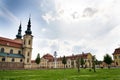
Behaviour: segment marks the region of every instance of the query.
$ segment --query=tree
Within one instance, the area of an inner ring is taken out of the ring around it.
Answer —
[[[96,58],[95,63],[97,66],[98,64],[100,68],[100,64],[102,64],[102,61],[98,61]]]
[[[95,67],[95,63],[96,59],[95,56],[92,56],[92,64],[94,72],[96,72]]]
[[[40,54],[38,53],[36,58],[35,61],[38,65],[40,62]]]
[[[112,59],[110,55],[108,54],[107,53],[104,57],[104,60],[103,61],[107,64],[109,69],[110,69],[110,64],[112,63]]]
[[[64,64],[64,68],[65,70],[65,65],[67,62],[66,61],[66,57],[64,56],[62,60],[62,63]]]
[[[80,71],[80,59],[78,57],[76,61],[76,65],[77,67],[79,73]]]
[[[74,60],[71,61],[72,68],[74,68]]]
[[[83,58],[82,59],[81,57],[80,62],[83,69],[83,66],[85,63]]]

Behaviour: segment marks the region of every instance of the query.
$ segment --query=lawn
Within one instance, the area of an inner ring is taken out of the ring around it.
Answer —
[[[79,74],[77,71],[77,69],[53,69],[51,70],[3,70],[5,71],[1,70],[0,71],[0,80],[120,80],[120,69],[99,69],[95,70],[98,72],[96,72],[91,71],[90,73],[89,69],[82,69]]]

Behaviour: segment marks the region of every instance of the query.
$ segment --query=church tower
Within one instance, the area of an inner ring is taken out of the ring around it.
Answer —
[[[25,35],[23,37],[23,54],[25,58],[24,61],[24,68],[27,69],[31,68],[31,60],[32,50],[32,46],[33,38],[31,28],[31,21],[29,17],[28,25],[27,26],[27,30],[25,31]]]
[[[21,31],[22,33],[21,27],[22,29],[21,24],[22,23],[20,23],[17,35],[16,36],[15,40],[20,41],[22,41],[22,36]]]

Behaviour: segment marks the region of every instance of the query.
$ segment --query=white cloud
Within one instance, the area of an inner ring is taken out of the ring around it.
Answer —
[[[88,17],[86,16],[91,17],[97,12],[97,10],[89,7],[87,8],[85,8],[83,12],[83,17]]]
[[[42,16],[45,21],[49,24],[50,21],[54,21],[55,19],[50,13],[46,13],[46,14]]]
[[[49,37],[51,34],[43,34],[46,38],[48,38],[48,42],[57,39],[58,41],[48,46],[50,47],[47,48],[51,48],[49,50],[53,52],[55,48],[57,51],[58,49],[58,55],[65,55],[63,54],[70,55],[74,53],[76,53],[75,54],[83,52],[91,52],[91,53],[96,55],[98,59],[102,59],[104,54],[108,53],[111,54],[112,54],[114,50],[120,42],[119,41],[120,39],[117,37],[120,37],[119,33],[119,22],[120,18],[119,14],[120,14],[119,8],[120,4],[119,0],[113,1],[115,0],[106,0],[102,1],[98,0],[93,1],[91,0],[56,0],[51,2],[53,2],[54,3],[54,7],[47,11],[44,13],[43,11],[43,19],[49,24],[45,31],[50,30],[55,33],[57,32],[59,34],[52,34],[52,35],[52,36],[56,35],[58,35],[51,39]],[[42,7],[46,7],[44,6],[42,5]],[[50,27],[53,26],[55,27]]]
[[[55,50],[56,52],[57,50],[58,56],[69,55],[75,54],[83,52],[91,52],[91,53],[96,55],[98,59],[102,59],[104,54],[107,53],[112,54],[115,48],[119,46],[118,45],[120,42],[120,34],[119,36],[120,28],[119,30],[120,25],[119,20],[120,22],[120,13],[119,9],[120,5],[119,6],[120,2],[119,0],[94,0],[41,0],[40,3],[39,7],[40,7],[38,15],[41,16],[44,21],[36,20],[34,24],[34,19],[32,22],[32,26],[34,26],[34,28],[32,27],[34,35],[33,54],[33,58],[34,60],[38,52],[39,54],[40,52],[41,56],[47,53],[49,53],[53,54]],[[3,5],[0,11],[0,15],[14,22],[15,21],[18,19],[4,6]],[[46,22],[46,23],[44,22],[45,20]]]

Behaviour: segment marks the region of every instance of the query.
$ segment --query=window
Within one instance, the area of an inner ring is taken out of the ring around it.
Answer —
[[[31,41],[29,40],[28,44],[30,45]]]
[[[14,62],[15,60],[16,59],[12,58],[11,62]]]
[[[13,49],[11,49],[10,52],[10,54],[13,54]]]
[[[28,55],[29,57],[29,53],[28,51]]]
[[[21,62],[24,60],[20,59],[20,63]]]
[[[117,56],[114,56],[115,59],[117,59]]]
[[[69,67],[70,69],[70,64]]]
[[[118,65],[118,62],[116,62],[116,65]]]
[[[21,51],[19,49],[18,54],[21,54]]]
[[[90,60],[87,61],[90,63]]]
[[[24,39],[24,46],[26,42]]]
[[[4,58],[3,56],[2,61],[5,61],[5,57]]]
[[[5,53],[4,52],[4,48],[1,48],[1,52]]]
[[[27,62],[29,62],[29,58],[27,58]]]

